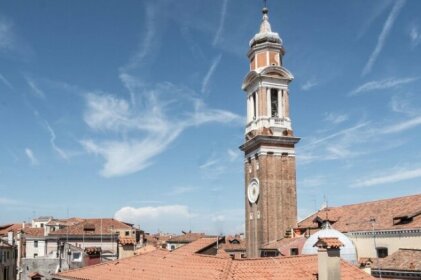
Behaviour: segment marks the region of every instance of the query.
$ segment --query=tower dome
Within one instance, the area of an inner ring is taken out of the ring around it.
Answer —
[[[340,248],[340,255],[342,259],[353,264],[357,264],[357,259],[356,248],[352,242],[347,236],[340,232],[332,228],[328,221],[323,225],[323,229],[311,235],[304,244],[302,251],[303,256],[304,255],[317,254],[318,248],[313,245],[318,241],[319,237],[321,238],[332,237],[336,237],[342,242],[344,246]]]
[[[279,44],[281,47],[282,45],[282,40],[277,32],[272,32],[272,31],[268,16],[269,10],[265,7],[262,12],[263,14],[262,22],[261,23],[259,33],[258,33],[254,36],[250,42],[250,46],[252,47],[256,45],[257,44],[268,42]]]

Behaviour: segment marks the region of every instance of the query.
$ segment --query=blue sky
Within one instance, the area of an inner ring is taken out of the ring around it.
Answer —
[[[249,68],[246,55],[249,40],[259,30],[262,2],[250,0],[65,1],[0,1],[0,223],[27,221],[38,215],[97,217],[116,217],[139,225],[148,231],[178,232],[182,230],[205,231],[211,233],[229,233],[243,231],[244,191],[242,154],[237,148],[243,143],[245,98],[240,86]],[[291,85],[291,107],[294,132],[303,139],[297,146],[298,215],[303,218],[322,205],[326,199],[331,206],[420,193],[421,171],[421,91],[421,2],[413,0],[381,1],[304,1],[269,1],[270,21],[274,30],[280,33],[287,51],[283,64],[296,76]]]

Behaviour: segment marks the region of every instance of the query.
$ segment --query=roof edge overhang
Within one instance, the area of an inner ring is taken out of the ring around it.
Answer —
[[[268,67],[257,69],[249,72],[245,78],[242,85],[242,90],[246,90],[253,84],[257,81],[261,81],[266,78],[273,78],[268,74],[271,73],[275,73],[279,74],[280,78],[288,81],[288,83],[292,81],[294,77],[290,71],[289,71],[285,68],[281,66],[268,66]]]

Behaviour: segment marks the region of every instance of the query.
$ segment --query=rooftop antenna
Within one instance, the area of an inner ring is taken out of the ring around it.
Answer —
[[[267,0],[263,0],[264,4],[264,8],[268,9],[267,8]]]
[[[324,199],[325,209],[325,213],[326,217],[325,220],[328,221],[329,221],[328,212],[329,211],[328,202],[326,194],[324,194]]]

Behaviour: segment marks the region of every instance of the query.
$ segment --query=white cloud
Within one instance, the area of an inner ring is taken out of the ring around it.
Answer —
[[[349,118],[350,117],[346,114],[328,113],[326,115],[325,113],[325,118],[324,120],[334,124],[339,124],[344,122],[348,120]]]
[[[118,131],[124,127],[129,127],[136,124],[130,120],[129,105],[127,101],[123,99],[118,99],[111,95],[98,93],[88,93],[86,98],[88,109],[85,113],[84,118],[85,122],[93,129],[98,130],[109,130]]]
[[[24,148],[26,149],[24,150],[26,155],[30,161],[31,165],[38,165],[39,163],[32,150],[28,148]]]
[[[220,55],[219,55],[213,59],[212,63],[207,73],[203,79],[202,83],[201,92],[204,93],[208,92],[209,84],[211,78],[213,74],[220,62],[222,57],[221,53]]]
[[[37,85],[34,80],[28,77],[25,77],[27,83],[32,90],[31,92],[37,97],[41,98],[45,98],[45,94]]]
[[[394,173],[388,173],[387,175],[374,177],[366,179],[356,181],[352,186],[353,187],[369,187],[377,185],[393,183],[412,179],[419,178],[421,177],[421,168],[417,168],[419,169],[406,169],[394,171]]]
[[[409,36],[411,40],[411,43],[413,47],[417,47],[421,42],[421,35],[418,29],[418,26],[412,26],[409,33]]]
[[[130,174],[142,170],[151,164],[154,157],[160,154],[185,130],[191,127],[199,126],[209,123],[234,123],[239,125],[243,123],[243,119],[239,116],[227,111],[215,109],[210,109],[200,100],[193,97],[186,89],[177,87],[168,83],[164,83],[151,90],[143,91],[140,95],[143,101],[137,106],[132,106],[127,101],[108,94],[89,93],[86,98],[87,106],[84,119],[88,126],[95,131],[113,133],[117,136],[110,140],[99,140],[85,139],[80,142],[89,153],[101,156],[106,160],[105,164],[100,174],[107,177]],[[170,97],[167,92],[172,93]]]
[[[388,89],[395,88],[401,85],[407,84],[419,80],[419,78],[417,77],[410,77],[408,78],[402,78],[398,79],[392,78],[381,80],[368,82],[351,91],[350,94],[351,96],[366,92],[378,90],[383,90]]]
[[[135,224],[139,224],[141,228],[150,231],[156,232],[157,230],[169,232],[175,229],[185,229],[189,227],[189,219],[193,217],[188,207],[184,205],[166,205],[153,207],[152,206],[136,208],[127,206],[120,209],[114,215],[115,219]]]
[[[388,17],[383,26],[383,28],[378,38],[377,44],[375,48],[371,54],[366,65],[365,66],[362,72],[362,75],[365,75],[371,72],[372,68],[383,48],[387,38],[393,26],[396,19],[406,2],[406,0],[397,0],[394,5]]]
[[[50,123],[46,122],[46,126],[50,134],[50,142],[54,151],[63,159],[67,160],[68,159],[68,155],[62,149],[57,146],[55,142],[56,138],[56,136],[55,132],[49,124]]]
[[[216,46],[220,40],[223,32],[226,15],[227,12],[228,0],[223,0],[222,8],[221,12],[219,25],[212,44],[214,46]]]
[[[10,82],[1,74],[0,75],[0,81],[9,88],[13,90],[14,88]]]
[[[305,91],[309,90],[313,88],[319,84],[319,82],[314,79],[313,79],[306,81],[301,87],[301,88],[304,92]]]

